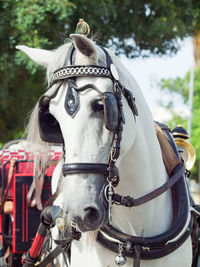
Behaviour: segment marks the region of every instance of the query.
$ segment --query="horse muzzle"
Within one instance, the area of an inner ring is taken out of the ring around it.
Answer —
[[[79,216],[74,217],[73,221],[74,220],[78,227],[81,232],[94,231],[99,229],[104,223],[104,214],[105,212],[103,208],[104,207],[100,208],[98,207],[93,205],[84,208],[83,215],[83,217]]]
[[[74,208],[75,210],[79,210],[78,214],[73,214],[73,203],[72,199],[72,204],[69,204],[69,208],[68,212],[71,213],[71,220],[78,225],[81,232],[94,231],[100,228],[107,223],[108,218],[108,214],[107,210],[108,206],[105,200],[104,193],[104,187],[108,182],[108,178],[112,179],[114,184],[117,185],[119,181],[119,175],[117,167],[115,166],[110,167],[108,164],[98,163],[70,163],[66,164],[63,164],[63,175],[66,176],[71,175],[73,180],[73,175],[77,175],[90,174],[87,178],[87,187],[85,187],[84,192],[79,191],[81,196],[82,194],[82,198],[79,196],[81,200],[75,201],[78,206]],[[80,182],[84,179],[80,177]],[[73,199],[77,197],[73,195]],[[81,186],[79,182],[79,188]],[[90,189],[93,188],[93,191]]]

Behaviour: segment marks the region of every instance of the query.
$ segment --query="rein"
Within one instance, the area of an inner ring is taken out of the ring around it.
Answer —
[[[179,168],[172,176],[170,176],[168,181],[161,186],[149,193],[143,196],[136,199],[132,197],[128,196],[122,196],[118,194],[114,193],[112,198],[114,203],[114,204],[121,205],[125,206],[131,208],[129,207],[139,206],[148,202],[153,199],[157,197],[168,190],[169,189],[173,187],[175,183],[176,183],[182,178],[185,171],[185,166],[181,164],[180,163]]]

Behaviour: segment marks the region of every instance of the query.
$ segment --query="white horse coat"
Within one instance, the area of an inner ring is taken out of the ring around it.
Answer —
[[[91,112],[91,104],[94,99],[98,100],[98,94],[93,90],[88,89],[80,94],[80,109],[73,118],[65,112],[64,103],[67,85],[67,81],[62,84],[57,95],[50,103],[49,109],[60,125],[66,148],[66,158],[58,164],[52,178],[53,186],[52,191],[55,192],[58,183],[60,187],[60,194],[54,202],[67,212],[70,220],[76,215],[83,216],[82,203],[92,203],[95,198],[95,188],[87,186],[87,179],[82,174],[78,174],[63,178],[62,173],[62,163],[79,162],[107,163],[113,134],[106,129],[104,123],[98,116],[94,116]],[[115,191],[123,195],[130,195],[137,198],[148,193],[164,184],[168,179],[163,162],[160,148],[155,131],[151,113],[137,84],[129,72],[112,52],[108,51],[117,70],[121,84],[131,90],[136,99],[139,116],[135,119],[125,99],[122,99],[126,123],[125,122],[121,145],[121,153],[116,163],[120,173],[120,181]],[[169,190],[158,197],[138,207],[129,208],[113,205],[112,212],[113,226],[121,231],[131,235],[150,237],[163,233],[169,229],[172,219],[172,211],[171,194]],[[73,241],[71,252],[71,267],[116,267],[114,260],[116,253],[105,248],[96,241],[97,228],[93,231],[83,232],[80,241]],[[92,41],[81,35],[75,34],[72,37],[75,47],[74,65],[100,65],[105,66],[105,56],[100,48],[95,45]],[[53,71],[64,65],[70,44],[59,47],[55,52],[19,46],[18,48],[28,54],[29,57],[39,64],[47,67],[47,76],[50,83]],[[165,257],[153,260],[141,260],[141,267],[191,267],[192,253],[191,239],[188,238],[181,247]],[[85,77],[76,79],[77,88],[92,83],[102,92],[111,91],[113,86],[110,79],[102,78]],[[133,266],[133,258],[127,258],[126,267]],[[58,266],[64,266],[61,255],[56,261]],[[88,173],[89,179],[94,179]]]

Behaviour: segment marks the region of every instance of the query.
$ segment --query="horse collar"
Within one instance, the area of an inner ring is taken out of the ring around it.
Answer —
[[[139,206],[151,200],[168,189],[171,189],[173,200],[173,213],[174,215],[171,227],[165,232],[159,235],[151,237],[141,237],[129,235],[116,229],[110,223],[100,229],[97,236],[97,241],[106,248],[119,253],[115,260],[117,262],[120,258],[123,263],[126,256],[134,258],[134,267],[140,267],[140,259],[147,260],[156,259],[168,255],[182,245],[191,233],[193,228],[193,220],[200,215],[197,211],[190,207],[190,202],[185,174],[185,168],[181,163],[175,167],[168,181],[162,186],[148,194],[135,200],[129,196],[120,196],[112,192],[112,204],[123,205],[127,207]],[[174,142],[169,132],[165,129],[164,131],[177,157],[179,157],[177,149],[174,145]]]

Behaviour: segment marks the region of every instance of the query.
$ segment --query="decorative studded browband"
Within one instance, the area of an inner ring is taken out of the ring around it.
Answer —
[[[112,77],[111,73],[109,69],[105,67],[93,65],[81,65],[79,66],[65,66],[56,70],[53,74],[51,82],[51,86],[57,81],[74,77],[103,77],[112,79]]]

